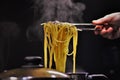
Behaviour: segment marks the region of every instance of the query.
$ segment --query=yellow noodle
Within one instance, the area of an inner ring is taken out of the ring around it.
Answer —
[[[44,62],[45,68],[48,68],[48,64],[50,69],[51,67],[52,69],[53,62],[54,60],[55,64],[56,70],[63,72],[65,72],[66,66],[67,55],[68,56],[73,55],[73,72],[75,72],[76,62],[76,55],[77,45],[78,33],[76,27],[77,26],[74,26],[69,23],[65,23],[61,22],[57,23],[53,22],[48,22],[44,24]],[[72,53],[69,53],[69,45],[72,38],[73,40],[73,49]]]

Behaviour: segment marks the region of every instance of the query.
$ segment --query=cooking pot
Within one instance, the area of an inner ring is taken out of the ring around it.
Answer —
[[[70,77],[71,79],[78,80],[108,80],[108,77],[106,75],[102,74],[90,74],[87,72],[78,72],[74,73],[70,72],[68,73],[67,73]]]
[[[19,69],[15,69],[7,71],[4,72],[0,74],[0,78],[3,80],[26,80],[39,79],[41,80],[46,79],[44,80],[52,78],[54,79],[69,80],[69,76],[66,74],[50,69],[40,68],[21,68]]]
[[[43,68],[43,65],[39,64],[41,60],[41,57],[35,56],[28,56],[30,57],[25,57],[25,62],[27,63],[20,68],[9,70],[5,70],[4,72],[0,73],[0,80],[48,80],[46,79],[52,80],[50,79],[55,80],[70,80],[70,76],[64,73],[57,71],[53,69]]]
[[[95,78],[96,78],[95,80],[98,80],[100,77],[100,80],[104,79],[105,80],[108,78],[104,75],[102,74],[94,74],[90,75],[86,72],[78,72],[74,73],[70,72],[68,73],[64,73],[57,71],[53,69],[43,68],[43,65],[39,64],[42,58],[37,56],[28,56],[30,57],[25,57],[25,62],[27,63],[20,68],[9,70],[5,70],[4,72],[0,73],[0,80],[91,80],[89,79],[93,80]]]

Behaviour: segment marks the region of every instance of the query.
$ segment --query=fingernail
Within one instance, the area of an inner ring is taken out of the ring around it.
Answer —
[[[93,20],[92,23],[95,23],[96,21],[97,20]]]

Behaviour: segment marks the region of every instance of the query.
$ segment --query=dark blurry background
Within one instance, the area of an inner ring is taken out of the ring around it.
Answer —
[[[35,0],[1,0],[0,3],[0,70],[2,71],[7,69],[11,69],[19,67],[23,64],[23,60],[25,56],[42,56],[43,58],[43,42],[41,41],[42,39],[38,37],[40,33],[35,33],[37,32],[33,31],[32,32],[29,36],[27,31],[36,23],[39,18],[41,14],[40,15],[36,14],[35,16],[36,9],[39,9],[34,7],[37,7],[35,6],[34,6],[36,2],[33,1]],[[78,50],[77,57],[77,70],[81,69],[90,73],[103,73],[107,75],[112,79],[114,79],[118,76],[119,76],[120,71],[119,66],[120,68],[120,50],[119,48],[120,44],[119,39],[115,40],[111,40],[105,39],[98,35],[99,36],[94,35],[94,32],[92,31],[82,31],[84,32],[79,32]],[[80,2],[84,4],[85,4],[86,8],[83,12],[83,17],[82,17],[84,22],[90,22],[95,19],[97,19],[104,16],[105,15],[114,12],[118,12],[120,11],[120,7],[119,5],[120,1],[118,0],[73,0],[75,3]],[[31,35],[32,37],[32,38],[30,37]]]

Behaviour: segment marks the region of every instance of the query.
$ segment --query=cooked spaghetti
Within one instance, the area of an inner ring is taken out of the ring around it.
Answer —
[[[68,56],[72,55],[73,57],[73,72],[75,72],[76,56],[77,44],[78,34],[76,26],[70,24],[70,23],[57,22],[53,22],[49,21],[51,22],[44,23],[44,64],[45,68],[52,68],[53,62],[54,60],[56,70],[63,72],[65,72],[66,67],[66,63],[67,57]],[[69,49],[69,45],[72,38],[73,40],[73,50],[70,54]]]

